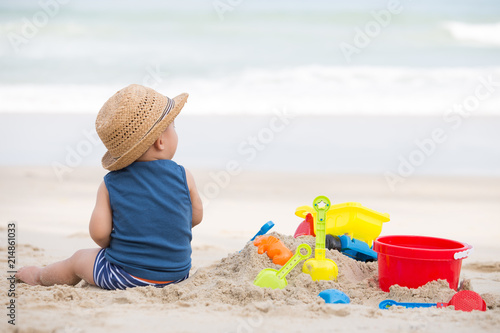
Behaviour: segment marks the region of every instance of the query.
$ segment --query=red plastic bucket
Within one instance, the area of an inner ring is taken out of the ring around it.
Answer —
[[[462,259],[467,258],[472,251],[472,246],[461,242],[439,238],[420,236],[392,235],[380,237],[375,240],[373,248],[378,254],[379,285],[382,290],[388,292],[390,286],[397,284],[397,285],[411,288],[417,288],[431,281],[442,279],[448,281],[450,288],[457,290],[461,269]]]

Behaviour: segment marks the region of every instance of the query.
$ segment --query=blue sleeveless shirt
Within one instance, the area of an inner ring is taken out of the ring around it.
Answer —
[[[158,281],[170,281],[180,279],[187,275],[191,267],[192,211],[192,206],[184,168],[171,160],[157,160],[145,162],[136,162],[123,169],[110,172],[103,178],[108,191],[112,213],[113,226],[110,244],[105,254],[107,260],[121,267],[130,274],[139,278]]]

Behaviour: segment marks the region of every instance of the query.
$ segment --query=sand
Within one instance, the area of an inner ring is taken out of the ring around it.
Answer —
[[[15,329],[2,320],[1,331],[32,332],[135,332],[139,331],[206,332],[328,332],[335,331],[364,332],[368,330],[408,332],[438,331],[449,332],[496,331],[500,322],[500,248],[497,243],[500,228],[493,222],[499,212],[500,180],[495,178],[413,178],[397,193],[391,193],[377,176],[331,175],[326,176],[246,172],[235,179],[206,208],[204,222],[193,230],[193,268],[187,281],[161,289],[150,287],[116,291],[102,290],[82,282],[76,286],[33,287],[22,283],[17,284],[18,301],[17,324]],[[294,216],[295,207],[310,203],[318,193],[328,195],[334,202],[359,201],[368,207],[391,214],[391,221],[385,225],[382,234],[411,233],[451,238],[473,244],[476,252],[463,262],[461,289],[478,291],[488,305],[488,311],[467,313],[448,308],[407,309],[396,307],[386,310],[378,310],[378,303],[386,298],[402,302],[433,302],[448,301],[455,292],[443,281],[432,282],[416,290],[395,286],[387,294],[378,288],[377,263],[358,262],[335,251],[327,251],[327,257],[335,261],[339,268],[338,280],[313,282],[309,275],[302,273],[299,265],[287,276],[288,286],[282,290],[263,289],[252,284],[259,271],[265,268],[280,269],[265,254],[259,255],[256,247],[247,241],[267,219],[277,223],[271,234],[280,238],[293,252],[300,243],[308,243],[314,250],[314,237],[306,236],[295,239],[291,236],[301,219]],[[2,168],[0,179],[2,187],[0,209],[3,221],[16,221],[18,226],[17,265],[43,265],[65,258],[80,248],[94,246],[87,233],[87,223],[93,205],[96,189],[104,172],[95,168],[80,168],[64,182],[58,182],[49,168]],[[328,288],[340,289],[350,297],[351,304],[325,304],[317,293]],[[208,170],[194,170],[199,187],[210,180]],[[6,222],[0,228],[0,238],[6,239]],[[8,289],[7,279],[1,279],[0,288]],[[472,228],[469,221],[478,215]],[[4,241],[0,249],[5,253]]]

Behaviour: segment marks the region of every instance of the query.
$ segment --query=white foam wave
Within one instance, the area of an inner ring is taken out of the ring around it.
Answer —
[[[4,85],[0,86],[0,99],[2,102],[0,106],[0,112],[4,112],[21,113],[25,112],[46,113],[82,113],[97,112],[107,99],[116,91],[122,87],[116,87],[89,85],[51,85],[23,84],[21,85]]]
[[[172,78],[152,87],[171,97],[186,90],[190,93],[189,112],[193,114],[263,114],[270,113],[274,107],[284,107],[299,114],[339,115],[350,114],[385,115],[441,115],[446,110],[474,93],[483,80],[493,80],[494,84],[493,89],[498,90],[482,100],[475,112],[483,114],[500,115],[500,97],[498,85],[500,81],[500,68],[423,68],[341,67],[307,66],[280,70],[249,69],[232,75],[220,77],[194,77]],[[86,85],[35,85],[0,85],[0,112],[32,112],[97,113],[101,106],[111,95],[122,87],[117,85],[110,86]]]
[[[482,24],[472,24],[461,22],[455,22],[446,22],[443,24],[446,30],[448,30],[452,36],[456,39],[461,41],[472,42],[480,44],[491,45],[496,46],[500,46],[500,22],[496,23]]]

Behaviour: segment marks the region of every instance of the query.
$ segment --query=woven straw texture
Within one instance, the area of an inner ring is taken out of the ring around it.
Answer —
[[[179,113],[186,102],[189,94],[183,93],[172,100],[150,88],[135,84],[132,84],[114,94],[102,107],[96,119],[96,130],[100,138],[108,150],[102,159],[102,166],[111,171],[122,169],[132,163],[145,153],[161,134],[172,122]]]

